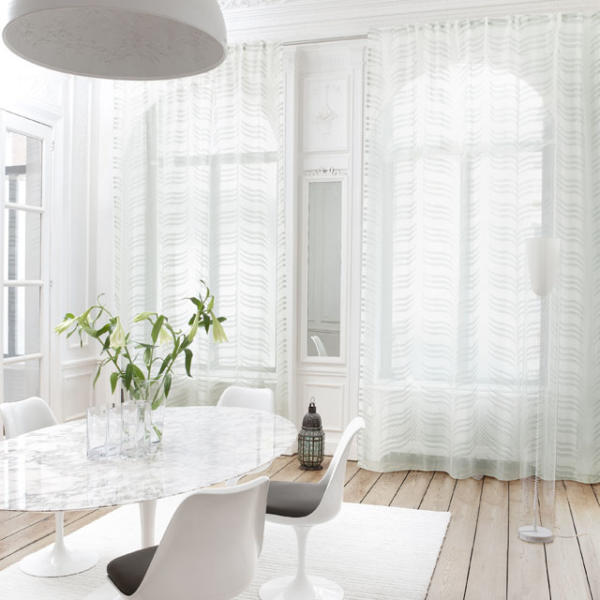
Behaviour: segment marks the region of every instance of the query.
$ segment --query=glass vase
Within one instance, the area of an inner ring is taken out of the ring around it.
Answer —
[[[128,394],[125,396],[121,406],[121,439],[120,454],[126,458],[134,458],[145,454],[145,402],[141,399],[137,399]]]
[[[87,427],[87,459],[96,460],[106,456],[108,429],[108,415],[106,405],[88,406],[87,413],[87,419],[86,423]]]
[[[164,392],[164,387],[162,379],[154,379],[136,383],[136,387],[131,389],[128,393],[129,398],[133,401],[143,404],[143,418],[142,416],[143,427],[144,445],[146,453],[153,453],[160,449],[162,443],[164,431],[164,423],[166,399]]]

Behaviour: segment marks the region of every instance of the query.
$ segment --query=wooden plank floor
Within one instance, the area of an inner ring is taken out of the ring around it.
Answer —
[[[570,482],[557,482],[555,542],[546,546],[521,543],[516,534],[521,499],[520,482],[501,482],[492,478],[456,480],[443,473],[411,471],[380,474],[359,468],[355,462],[347,463],[344,501],[395,506],[424,510],[451,511],[452,517],[428,593],[428,600],[600,600],[600,485],[593,486]],[[0,512],[0,569],[12,564],[25,555],[52,542],[54,522],[51,514]],[[272,464],[268,473],[274,480],[317,482],[324,472],[301,471],[295,457],[281,457]],[[66,513],[66,532],[71,532],[105,514],[107,510]],[[331,459],[325,458],[325,467]]]

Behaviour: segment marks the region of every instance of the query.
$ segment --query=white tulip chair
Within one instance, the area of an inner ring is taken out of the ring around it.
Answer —
[[[268,388],[254,388],[232,385],[225,389],[222,393],[217,404],[218,407],[242,408],[258,410],[270,413],[274,413],[274,398],[273,391]],[[251,475],[263,472],[269,467],[271,463],[262,466],[248,473],[248,475]],[[239,481],[239,477],[230,479],[226,482],[228,486],[236,485]]]
[[[269,480],[265,476],[232,488],[209,489],[185,498],[173,515],[159,545],[139,550],[115,559],[107,565],[107,575],[122,596],[134,600],[190,600],[194,599],[229,600],[236,597],[248,587],[254,577],[263,542],[266,502]]]
[[[259,593],[261,600],[341,600],[344,596],[344,591],[338,584],[321,577],[308,576],[306,572],[306,549],[307,537],[311,527],[330,521],[338,514],[342,506],[346,464],[352,441],[357,433],[366,426],[362,417],[355,417],[344,432],[328,469],[322,480],[318,484],[271,481],[267,503],[267,521],[293,526],[296,533],[298,552],[298,562],[296,575],[273,579],[262,586]]]

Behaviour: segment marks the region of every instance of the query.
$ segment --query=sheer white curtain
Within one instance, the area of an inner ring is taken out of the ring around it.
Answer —
[[[153,83],[117,83],[115,90],[114,152],[115,156],[114,198],[116,221],[116,296],[120,312],[130,318],[141,310],[161,310],[178,326],[184,327],[191,311],[185,298],[200,290],[200,280],[205,280],[217,297],[216,313],[228,317],[224,325],[230,343],[215,345],[203,335],[196,336],[194,380],[180,376],[172,393],[177,403],[214,403],[224,387],[232,382],[274,387],[280,412],[287,411],[286,292],[285,222],[281,180],[282,97],[280,51],[276,45],[258,43],[231,47],[225,64],[205,75],[176,81]]]
[[[551,435],[543,442],[550,453],[557,450],[557,477],[589,481],[600,480],[600,84],[600,17],[573,14],[520,17],[415,25],[372,34],[366,76],[365,175],[363,226],[363,296],[360,406],[369,424],[360,446],[360,462],[369,469],[440,469],[458,477],[486,474],[505,479],[519,478],[519,463],[530,455],[532,435],[529,404],[543,386],[559,397],[556,439]],[[525,240],[540,233],[558,236],[562,243],[560,286],[545,311],[530,290],[526,269]]]

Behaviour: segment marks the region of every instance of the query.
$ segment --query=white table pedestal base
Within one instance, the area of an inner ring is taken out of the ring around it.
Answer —
[[[155,545],[155,526],[156,508],[157,504],[156,500],[151,500],[147,501],[139,502],[141,535],[141,549]]]
[[[94,552],[86,549],[67,547],[64,542],[64,513],[60,512],[55,514],[56,520],[56,538],[53,544],[22,559],[19,565],[22,571],[30,575],[40,577],[61,577],[76,574],[88,570],[98,563],[98,555]]]

